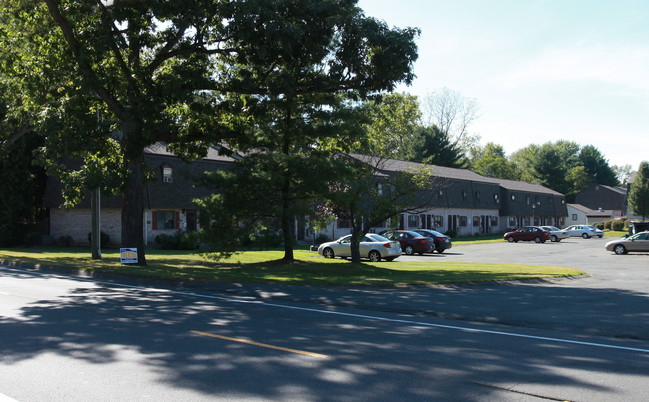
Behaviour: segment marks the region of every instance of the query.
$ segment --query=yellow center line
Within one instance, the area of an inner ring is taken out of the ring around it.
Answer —
[[[329,356],[321,354],[298,350],[265,344],[238,338],[233,338],[225,336],[204,332],[193,330],[189,332],[199,335],[217,338],[232,341],[251,345],[278,350],[320,358],[328,358]]]

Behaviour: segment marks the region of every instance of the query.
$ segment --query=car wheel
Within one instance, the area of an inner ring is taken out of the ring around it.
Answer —
[[[378,262],[381,260],[381,256],[379,252],[375,250],[371,250],[368,256],[368,257],[371,262]]]
[[[557,236],[556,235],[552,235],[551,237],[551,241],[554,242],[558,242],[559,240]]]
[[[512,242],[514,242],[514,238],[510,236],[510,237],[507,238],[507,241],[511,243]]]
[[[335,256],[333,249],[329,248],[325,248],[323,251],[323,257],[326,258],[334,258]]]
[[[440,249],[435,250],[440,254],[441,254],[446,250],[440,248]]]
[[[409,245],[407,246],[406,246],[405,250],[404,250],[407,255],[413,255],[414,253],[414,247],[410,245]]]
[[[538,237],[538,236],[534,238],[534,241],[537,243],[541,243],[541,241],[542,241],[540,237]]]
[[[614,248],[614,252],[618,255],[626,254],[627,252],[625,246],[621,245],[616,245]]]
[[[599,238],[602,238],[604,236],[602,235],[598,235]]]
[[[588,234],[584,233],[583,232],[582,236],[584,239],[588,239],[590,236]]]

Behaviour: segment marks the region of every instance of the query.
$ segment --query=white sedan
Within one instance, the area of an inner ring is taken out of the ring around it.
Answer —
[[[399,241],[392,241],[382,236],[372,233],[368,233],[363,238],[360,243],[359,247],[361,258],[367,258],[373,262],[377,262],[384,258],[387,261],[391,261],[400,256],[402,252]],[[318,254],[326,258],[333,258],[338,257],[347,258],[351,258],[351,235],[347,235],[335,241],[324,243],[319,246],[318,250]]]
[[[563,229],[563,230],[568,232],[569,236],[574,237],[582,237],[585,239],[595,236],[602,238],[604,234],[603,231],[600,230],[591,225],[573,225]]]
[[[541,228],[547,231],[549,235],[552,242],[558,242],[562,240],[570,237],[570,236],[566,230],[563,230],[553,226],[541,226]]]

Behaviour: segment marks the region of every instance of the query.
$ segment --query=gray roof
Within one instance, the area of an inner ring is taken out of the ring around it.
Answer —
[[[232,157],[224,155],[219,154],[219,150],[222,149],[220,146],[210,146],[207,150],[207,155],[201,159],[211,161],[233,162],[239,159],[236,155]],[[178,157],[173,152],[169,150],[166,144],[162,142],[158,142],[149,146],[145,147],[144,152],[146,154],[165,156]]]
[[[426,166],[431,167],[435,176],[443,178],[496,184],[510,191],[517,191],[556,195],[563,196],[562,194],[539,184],[535,184],[519,181],[487,177],[481,175],[466,169],[453,168],[391,159],[374,157],[365,155],[354,154],[350,154],[350,156],[362,161],[377,164],[381,169],[389,171],[411,171]]]

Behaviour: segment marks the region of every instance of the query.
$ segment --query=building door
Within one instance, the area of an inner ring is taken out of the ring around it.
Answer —
[[[196,211],[187,211],[185,212],[186,222],[186,231],[188,232],[192,232],[196,231]]]

